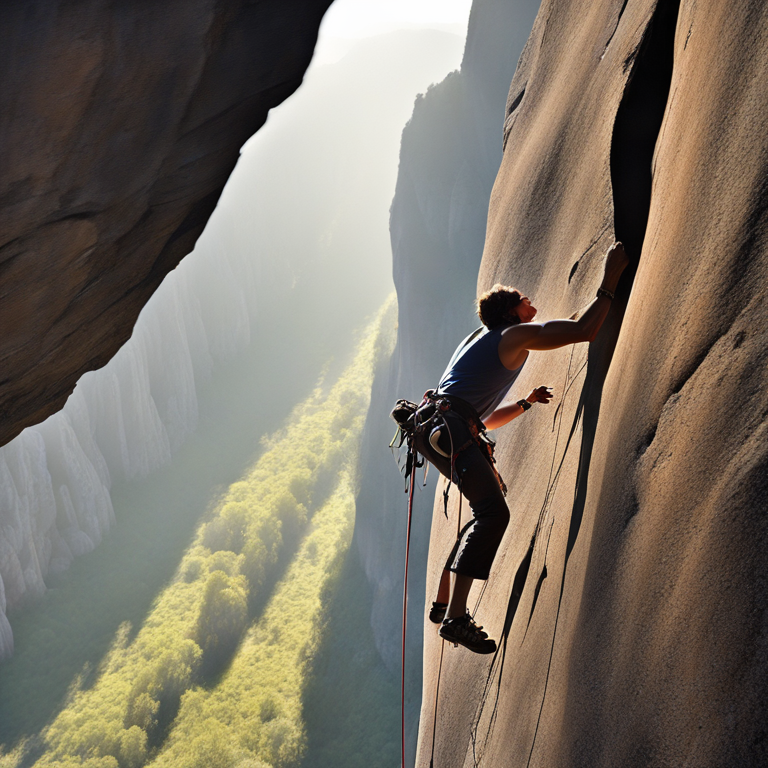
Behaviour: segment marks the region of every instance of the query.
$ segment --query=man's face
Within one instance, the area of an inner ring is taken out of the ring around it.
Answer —
[[[537,314],[537,309],[532,304],[530,300],[527,296],[523,296],[520,303],[517,306],[514,311],[521,323],[531,322]]]

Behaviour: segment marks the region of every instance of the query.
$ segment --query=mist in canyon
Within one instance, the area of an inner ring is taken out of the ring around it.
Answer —
[[[359,596],[348,578],[347,552],[354,527],[359,447],[374,372],[386,366],[394,342],[389,211],[397,177],[400,136],[417,96],[460,64],[465,39],[449,29],[414,28],[322,48],[300,91],[271,115],[266,126],[248,144],[196,249],[169,275],[142,312],[132,337],[106,367],[83,376],[63,410],[0,449],[0,579],[0,736],[2,765],[119,765],[170,764],[335,765],[389,765],[397,758],[397,686],[376,651],[365,606],[353,605]],[[360,729],[360,695],[341,703],[336,732],[328,732],[328,707],[345,698],[349,679],[331,673],[346,652],[356,655],[357,674],[363,674],[370,722]],[[217,704],[241,696],[261,725],[247,744],[239,736],[245,729]],[[322,644],[339,633],[327,616],[355,627],[353,647]],[[227,686],[258,678],[262,693],[233,692]]]

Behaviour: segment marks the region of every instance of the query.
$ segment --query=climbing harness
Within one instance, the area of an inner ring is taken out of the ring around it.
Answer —
[[[401,668],[401,768],[405,768],[405,664],[408,588],[409,553],[411,536],[415,470],[424,465],[424,486],[429,462],[418,454],[415,443],[416,433],[427,434],[430,446],[439,454],[450,459],[450,475],[443,496],[446,520],[451,485],[455,482],[460,491],[460,480],[456,471],[456,458],[473,443],[480,447],[489,463],[504,495],[507,489],[495,465],[494,451],[495,443],[488,435],[481,421],[472,407],[459,398],[438,395],[435,390],[428,390],[419,404],[403,399],[398,400],[391,414],[398,426],[390,445],[391,450],[399,449],[405,444],[407,448],[404,466],[398,466],[405,479],[405,490],[408,495],[408,505],[406,535],[402,629]],[[449,423],[444,415],[450,411],[455,412],[468,426],[471,437],[460,446],[455,446]],[[445,641],[441,639],[441,654],[435,695],[432,749],[429,768],[433,766],[440,682]],[[460,492],[456,541],[443,571],[449,570],[449,563],[454,559],[459,543],[474,521],[470,520],[462,529],[461,522],[462,497]],[[438,442],[444,428],[449,436],[450,454],[441,449]],[[485,589],[485,584],[472,614],[476,612]]]

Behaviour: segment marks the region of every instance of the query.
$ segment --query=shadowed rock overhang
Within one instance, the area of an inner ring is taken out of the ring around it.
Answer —
[[[216,4],[175,0],[158,3],[50,0],[18,0],[3,4],[0,14],[4,43],[0,50],[0,411],[0,446],[26,427],[59,410],[82,374],[105,364],[130,335],[137,315],[167,273],[192,249],[215,205],[245,141],[264,123],[268,111],[296,90],[310,61],[320,21],[331,0],[268,0],[264,2],[225,0]]]

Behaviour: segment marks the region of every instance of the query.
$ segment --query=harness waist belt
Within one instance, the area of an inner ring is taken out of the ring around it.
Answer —
[[[471,404],[459,397],[453,395],[441,394],[436,394],[435,397],[439,399],[446,399],[451,405],[451,409],[456,413],[467,421],[476,425],[480,431],[484,431],[485,427],[478,413]]]

